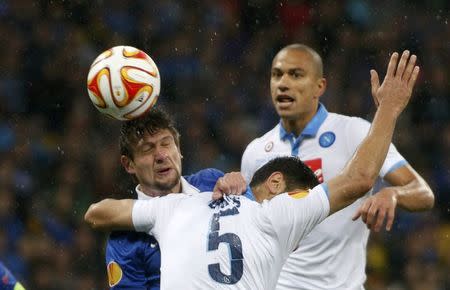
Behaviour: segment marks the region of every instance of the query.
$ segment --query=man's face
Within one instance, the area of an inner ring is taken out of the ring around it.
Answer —
[[[279,116],[284,119],[291,120],[295,120],[305,115],[309,115],[316,112],[319,98],[325,87],[325,81],[322,77],[318,75],[317,66],[312,55],[305,51],[293,49],[286,49],[279,52],[272,62],[271,79],[270,83],[272,100],[275,108]]]
[[[180,190],[181,164],[181,154],[179,149],[175,142],[174,137],[168,129],[163,129],[152,135],[145,133],[144,136],[138,143],[134,149],[134,158],[129,163],[126,169],[130,173],[135,175],[141,185],[141,189],[146,193],[153,192],[157,192],[161,194],[166,194]]]

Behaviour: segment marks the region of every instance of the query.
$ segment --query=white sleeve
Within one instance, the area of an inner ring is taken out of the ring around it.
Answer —
[[[243,154],[241,162],[241,173],[244,177],[248,185],[250,183],[254,173],[256,172],[255,166],[254,157],[251,156],[251,151],[253,151],[251,148],[254,142],[253,140],[246,148]]]
[[[363,140],[367,135],[370,129],[371,123],[363,119],[355,117],[352,117],[350,122],[348,123],[346,135],[347,139],[347,147],[349,151],[350,155],[353,155],[357,148]],[[401,154],[397,150],[395,146],[391,142],[387,156],[384,162],[379,174],[382,178],[389,173],[394,171],[399,168],[407,164],[407,162]]]
[[[160,197],[156,197],[149,200],[136,200],[133,206],[132,215],[132,219],[133,225],[136,231],[140,232],[144,232],[153,235],[166,224],[171,216],[174,210],[176,204],[180,200],[172,195],[168,196]]]
[[[282,194],[263,204],[266,210],[266,213],[279,239],[283,250],[287,256],[296,249],[300,241],[304,237],[319,223],[328,216],[330,208],[328,197],[322,185],[318,185],[314,189],[307,191],[286,193]]]

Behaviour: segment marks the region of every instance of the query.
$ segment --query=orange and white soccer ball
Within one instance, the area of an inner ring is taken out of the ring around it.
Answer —
[[[158,98],[160,91],[160,75],[157,67],[154,61],[144,52],[136,48],[129,46],[117,46],[103,52],[95,59],[90,68],[87,79],[87,85],[89,97],[94,105],[99,111],[116,119],[121,120],[130,120],[138,117],[144,114],[154,106]]]

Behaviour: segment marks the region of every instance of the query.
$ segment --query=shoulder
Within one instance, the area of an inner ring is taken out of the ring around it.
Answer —
[[[354,116],[350,116],[336,113],[329,113],[324,123],[325,126],[340,125],[347,125],[363,123],[370,123],[362,118]]]
[[[349,116],[335,113],[329,113],[326,119],[320,129],[321,134],[325,133],[330,131],[338,135],[343,135],[349,137],[349,138],[356,133],[357,134],[362,134],[365,136],[370,127],[370,122],[362,118],[353,116]]]
[[[186,176],[185,177],[186,181],[193,186],[197,188],[201,191],[208,191],[213,190],[214,187],[217,181],[220,177],[224,176],[223,172],[217,169],[213,168],[208,168],[199,171],[193,174]]]
[[[279,137],[280,125],[281,124],[277,124],[274,128],[267,132],[263,135],[261,137],[255,138],[252,142],[251,141],[247,147],[247,149],[258,146],[265,143],[267,141],[271,140],[275,137]]]
[[[108,254],[121,255],[129,256],[136,252],[143,251],[147,248],[149,244],[157,242],[154,237],[145,233],[132,231],[116,231],[111,233],[107,242],[106,252],[108,257]]]

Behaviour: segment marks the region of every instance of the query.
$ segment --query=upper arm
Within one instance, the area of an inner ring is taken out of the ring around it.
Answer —
[[[353,155],[358,147],[367,135],[370,129],[371,123],[361,118],[356,117],[352,117],[350,122],[348,122],[346,135],[347,137],[347,146],[349,157]],[[394,144],[391,143],[386,157],[380,170],[380,176],[383,177],[403,166],[407,165],[407,163],[403,156],[399,153]]]
[[[177,205],[186,195],[179,193],[177,194],[171,194],[166,196],[154,198],[150,200],[139,200],[135,201],[132,211],[132,223],[135,231],[148,233],[155,236],[157,238],[158,233],[166,228],[166,225],[176,209]]]
[[[403,186],[415,180],[423,180],[423,179],[409,164],[405,164],[405,165],[398,168],[390,172],[384,176],[384,180],[388,182],[390,184],[394,186]]]
[[[282,244],[283,248],[291,252],[297,247],[301,239],[305,236],[319,223],[328,216],[329,206],[329,202],[322,185],[318,185],[312,190],[287,193],[278,196],[274,198],[267,203],[268,216]]]
[[[103,230],[133,230],[132,215],[132,211],[134,200],[128,199],[119,200],[111,199],[105,199],[97,203],[91,205],[85,215],[85,219],[93,228]]]

